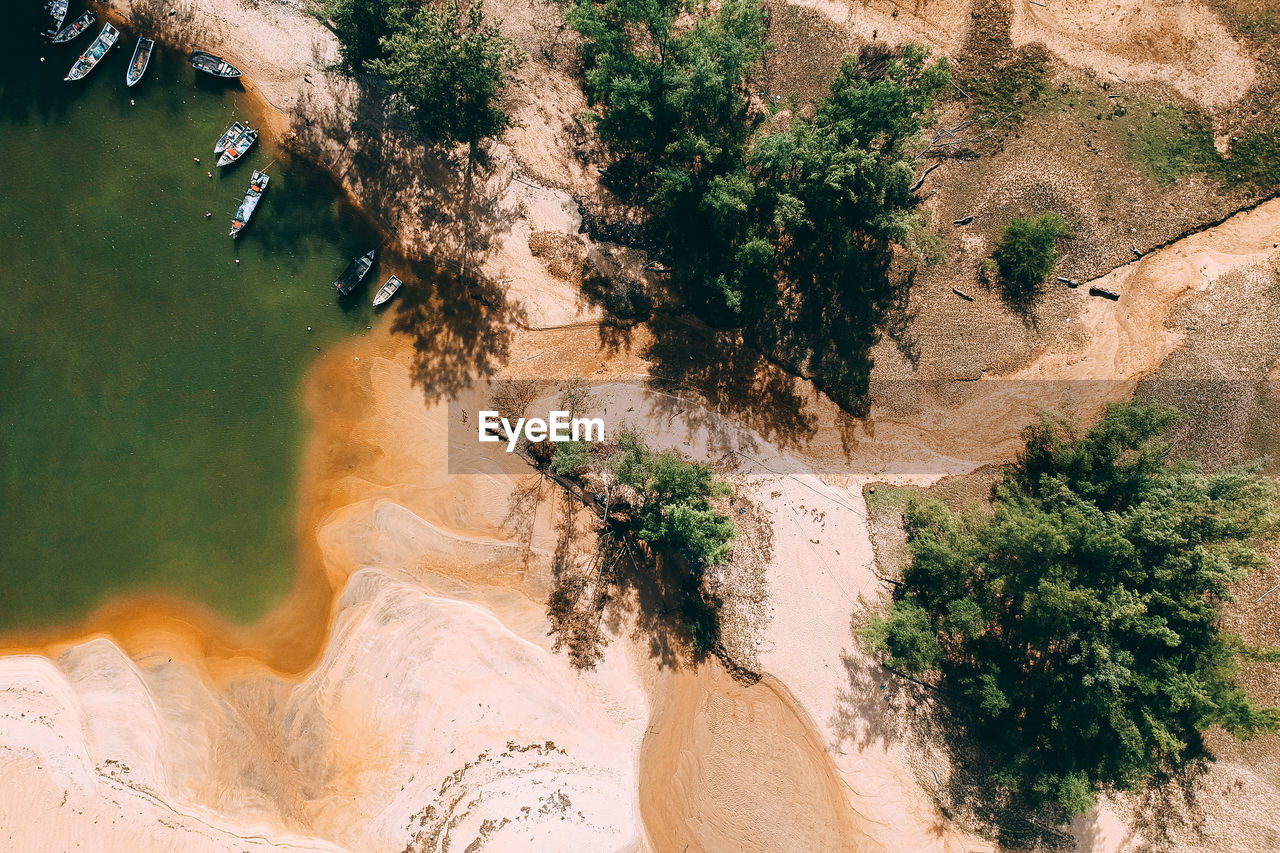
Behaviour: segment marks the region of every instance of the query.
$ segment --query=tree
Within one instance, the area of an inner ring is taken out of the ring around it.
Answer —
[[[383,39],[381,57],[365,63],[370,72],[383,77],[394,93],[394,102],[416,136],[429,144],[467,142],[473,149],[481,139],[501,133],[509,125],[509,118],[497,103],[500,94],[523,59],[523,54],[495,25],[484,21],[480,2],[472,2],[464,17],[458,0],[447,0],[442,4],[429,4]]]
[[[1058,239],[1069,235],[1070,229],[1061,217],[1052,213],[1044,213],[1037,217],[1015,218],[1006,225],[994,257],[1003,282],[1006,295],[1011,302],[1021,303],[1033,298],[1052,272],[1057,263],[1056,243]]]
[[[863,634],[896,665],[913,672],[939,670],[942,685],[971,703],[980,740],[995,760],[996,782],[1035,805],[1051,804],[1065,816],[1086,811],[1101,786],[1134,787],[1201,754],[1201,732],[1217,724],[1241,738],[1280,728],[1280,714],[1254,706],[1236,680],[1241,641],[1219,631],[1223,603],[1231,600],[1230,586],[1262,562],[1256,543],[1277,530],[1276,486],[1247,467],[1205,475],[1190,464],[1168,461],[1169,445],[1158,438],[1177,418],[1170,410],[1148,405],[1111,406],[1104,421],[1083,434],[1063,420],[1046,418],[1026,431],[1026,450],[997,487],[992,517],[958,516],[936,501],[913,503],[906,512],[911,558],[887,618],[872,621]]]
[[[708,16],[702,6],[694,23],[680,31],[676,20],[695,6],[682,0],[578,0],[569,12],[569,24],[584,37],[583,54],[587,89],[600,137],[620,153],[640,157],[653,169],[669,165],[684,171],[717,170],[717,164],[737,161],[747,142],[751,128],[744,95],[746,70],[760,60],[765,48],[763,15],[756,0],[725,0],[715,14]]]
[[[381,40],[391,34],[410,14],[410,0],[327,0],[321,7],[322,12],[333,22],[339,39],[340,67],[348,76],[364,72],[366,63],[381,57]]]
[[[727,485],[716,481],[710,465],[689,462],[673,452],[655,453],[647,449],[638,434],[627,432],[619,436],[618,447],[610,461],[610,467],[618,482],[633,487],[644,498],[633,527],[637,539],[656,545],[666,545],[681,553],[695,569],[727,562],[736,528],[730,519],[717,513],[708,500],[711,496],[726,493]]]

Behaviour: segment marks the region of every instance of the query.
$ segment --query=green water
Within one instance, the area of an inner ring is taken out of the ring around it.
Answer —
[[[142,84],[127,90],[123,79],[136,36],[128,32],[86,80],[65,84],[61,78],[102,26],[67,45],[44,45],[22,21],[7,21],[0,42],[0,248],[0,631],[67,622],[117,593],[157,591],[192,598],[241,623],[263,615],[289,588],[295,567],[296,490],[307,423],[301,404],[302,378],[319,347],[364,330],[372,320],[368,283],[340,305],[330,284],[348,261],[380,241],[372,229],[341,201],[331,180],[261,141],[244,162],[217,171],[211,146],[233,119],[247,116],[242,90],[196,76],[181,55],[158,51]],[[276,159],[269,188],[247,230],[234,242],[226,232],[252,171]],[[69,19],[83,10],[73,1]]]

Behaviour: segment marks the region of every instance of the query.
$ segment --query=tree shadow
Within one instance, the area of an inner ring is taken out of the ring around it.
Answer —
[[[496,239],[507,233],[520,212],[505,208],[499,203],[510,175],[498,171],[484,148],[425,146],[415,140],[388,104],[388,93],[380,80],[365,78],[332,78],[338,99],[317,96],[310,84],[303,88],[287,139],[290,148],[325,166],[384,230],[397,236],[405,252],[430,256],[435,263],[453,268],[464,277],[474,275]]]
[[[610,638],[628,632],[633,641],[645,646],[651,659],[661,668],[673,668],[701,662],[709,653],[694,646],[691,621],[715,617],[718,602],[711,602],[699,613],[692,602],[703,602],[700,578],[677,556],[654,551],[630,538],[622,528],[607,516],[591,495],[563,481],[568,488],[558,490],[561,503],[556,527],[557,541],[552,567],[552,587],[548,596],[547,613],[554,651],[564,651],[575,668],[592,669],[604,654]]]
[[[420,388],[429,404],[447,398],[452,399],[479,380],[493,376],[508,360],[514,331],[525,319],[523,308],[507,299],[504,290],[492,282],[462,275],[452,270],[424,263],[413,264],[415,279],[434,283],[432,287],[405,287],[400,291],[391,328],[393,333],[410,337],[413,349],[410,373],[413,383]]]

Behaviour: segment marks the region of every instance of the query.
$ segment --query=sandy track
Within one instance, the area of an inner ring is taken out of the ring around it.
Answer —
[[[1163,84],[1210,109],[1228,105],[1242,98],[1258,78],[1256,66],[1243,47],[1233,38],[1215,12],[1191,0],[1056,0],[1039,6],[1024,0],[1012,0],[1013,18],[1011,34],[1015,47],[1038,41],[1071,65],[1090,69],[1103,80]]]

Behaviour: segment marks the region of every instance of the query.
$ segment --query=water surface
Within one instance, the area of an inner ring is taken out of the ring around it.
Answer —
[[[86,80],[65,84],[61,78],[102,25],[67,45],[47,45],[33,34],[35,22],[9,20],[0,36],[0,247],[0,365],[0,631],[63,623],[83,616],[108,597],[124,592],[162,592],[190,597],[239,622],[253,620],[281,598],[292,580],[295,561],[296,490],[306,424],[301,405],[302,377],[321,348],[372,323],[368,282],[345,304],[338,304],[331,283],[350,258],[379,243],[374,231],[342,201],[331,180],[261,141],[246,161],[219,171],[211,145],[232,120],[248,115],[242,89],[196,75],[182,56],[158,49],[142,84],[127,90],[123,80],[137,35],[123,29],[120,42]],[[270,164],[271,184],[251,224],[236,242],[226,234],[252,170]],[[73,0],[68,20],[83,9]]]

